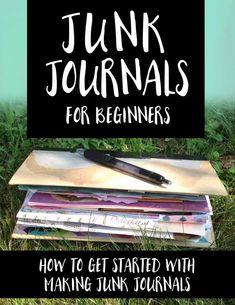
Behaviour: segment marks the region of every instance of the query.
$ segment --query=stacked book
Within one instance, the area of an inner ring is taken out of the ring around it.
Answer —
[[[16,238],[37,239],[56,239],[111,242],[138,242],[145,237],[161,243],[194,247],[213,247],[215,243],[211,218],[212,210],[208,194],[215,195],[226,195],[225,189],[208,161],[147,158],[148,159],[128,158],[120,159],[136,166],[162,174],[172,181],[172,185],[156,185],[100,165],[84,158],[83,151],[72,152],[56,151],[42,151],[38,150],[31,153],[11,179],[10,184],[17,184],[21,190],[27,191],[23,205],[17,214],[17,222],[12,237]]]

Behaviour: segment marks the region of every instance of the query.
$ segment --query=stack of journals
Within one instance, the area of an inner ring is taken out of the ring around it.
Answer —
[[[12,237],[17,238],[40,239],[58,239],[91,241],[136,242],[143,238],[148,238],[170,244],[194,247],[213,247],[215,243],[211,218],[212,210],[208,195],[227,195],[225,189],[208,161],[190,160],[160,159],[153,158],[143,159],[126,158],[122,160],[146,169],[160,173],[173,182],[169,186],[155,185],[99,165],[84,158],[83,151],[74,152],[50,151],[44,151],[38,150],[31,153],[11,179],[10,184],[18,184],[20,189],[28,191],[22,207],[17,214],[17,222]]]

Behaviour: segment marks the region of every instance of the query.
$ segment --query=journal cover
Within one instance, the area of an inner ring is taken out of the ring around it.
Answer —
[[[172,185],[163,186],[155,185],[102,166],[85,159],[81,153],[58,151],[50,151],[34,150],[23,163],[10,180],[10,184],[27,185],[63,186],[70,187],[74,187],[123,190],[145,192],[175,193],[188,194],[227,195],[227,193],[223,185],[209,161],[195,160],[179,160],[150,158],[146,159],[121,159],[133,164],[158,173],[172,181]]]

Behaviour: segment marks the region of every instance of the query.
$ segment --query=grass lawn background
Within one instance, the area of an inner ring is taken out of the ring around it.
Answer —
[[[0,197],[1,201],[0,210],[0,250],[108,250],[158,250],[171,249],[180,250],[181,248],[154,243],[146,238],[142,239],[140,243],[135,245],[125,244],[57,241],[43,241],[11,240],[11,236],[16,220],[15,216],[22,203],[25,193],[12,186],[8,186],[8,182],[15,171],[34,148],[66,148],[70,149],[81,148],[92,148],[110,150],[116,150],[132,152],[143,152],[165,154],[177,154],[203,157],[210,160],[217,173],[227,189],[230,195],[226,197],[210,197],[214,211],[213,220],[217,249],[226,250],[235,250],[235,203],[235,149],[235,105],[225,107],[221,106],[206,108],[206,130],[205,139],[160,139],[156,138],[142,139],[41,139],[26,139],[26,110],[23,104],[2,104],[0,108]],[[0,305],[5,304],[21,305],[26,304],[34,305],[39,304],[84,304],[120,305],[133,304],[186,305],[190,304],[197,305],[216,304],[226,305],[235,304],[235,300],[209,299],[197,299],[193,300],[185,299],[132,299],[128,300],[120,299],[87,299],[81,300],[49,299],[45,300],[31,299],[0,300]]]

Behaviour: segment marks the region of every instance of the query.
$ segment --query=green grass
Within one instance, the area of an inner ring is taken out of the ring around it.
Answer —
[[[157,244],[144,237],[140,243],[135,245],[125,244],[81,242],[21,240],[11,240],[11,235],[16,221],[15,216],[22,203],[24,193],[16,188],[8,185],[9,179],[31,151],[36,148],[65,148],[74,149],[79,147],[84,148],[91,148],[137,152],[152,152],[162,154],[181,154],[195,157],[199,156],[209,159],[231,195],[226,197],[211,197],[214,213],[213,219],[217,249],[235,250],[234,222],[235,218],[235,207],[234,203],[235,187],[235,107],[226,108],[222,106],[218,109],[210,108],[206,110],[206,139],[156,139],[152,138],[146,139],[33,139],[26,139],[26,111],[24,106],[6,104],[0,106],[0,197],[1,201],[0,210],[0,249],[5,250],[69,250],[117,250],[121,249],[130,250],[152,250],[179,249],[176,247]],[[111,300],[102,299],[98,300],[32,300],[22,299],[9,300],[0,300],[0,305],[5,304],[21,305],[26,304],[43,304],[81,304],[120,305],[133,304],[186,305],[190,304],[194,305],[215,304],[226,305],[235,304],[235,300],[222,300],[218,299],[204,300],[173,299],[145,300],[121,300],[117,299]]]
[[[234,305],[234,300],[230,299],[225,300],[219,299],[148,299],[150,300],[142,299],[84,299],[54,299],[53,301],[50,299],[16,299],[14,300],[6,299],[4,300],[0,301],[0,305],[51,305],[49,304],[58,305],[68,305],[66,304],[73,305]]]

